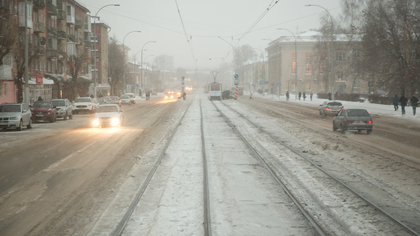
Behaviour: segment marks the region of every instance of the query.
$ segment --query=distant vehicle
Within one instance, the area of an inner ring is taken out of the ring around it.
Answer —
[[[132,104],[130,96],[126,95],[124,95],[120,97],[121,104],[127,104],[131,105]]]
[[[93,127],[107,127],[105,126],[119,127],[123,125],[124,121],[124,116],[121,107],[116,104],[106,104],[98,106],[98,107],[95,113],[95,117],[92,123]]]
[[[73,110],[75,114],[79,114],[77,113],[82,112],[94,113],[96,109],[97,103],[96,101],[89,97],[78,97],[73,103]]]
[[[57,115],[56,110],[52,102],[42,101],[36,101],[32,106],[30,109],[32,113],[32,119],[34,123],[40,121],[48,121],[51,123],[56,122]]]
[[[131,103],[133,104],[137,103],[136,102],[135,94],[133,93],[126,93],[123,95],[128,95],[130,98]]]
[[[208,87],[208,98],[211,100],[215,99],[220,100],[222,100],[222,84],[217,82],[212,82],[214,83],[209,83],[207,87]]]
[[[119,97],[117,96],[113,96],[111,97],[112,99],[112,104],[116,104],[120,106],[122,105],[122,103]]]
[[[326,101],[319,105],[319,114],[324,116],[329,115],[333,115],[337,114],[340,110],[344,109],[344,108],[341,102],[333,101]]]
[[[179,100],[182,96],[182,92],[180,91],[176,91],[176,96]]]
[[[54,107],[56,108],[57,118],[63,118],[65,121],[67,118],[72,119],[73,117],[73,107],[69,100],[67,99],[54,99],[50,101],[52,102]]]
[[[21,128],[26,125],[27,129],[31,129],[32,125],[31,110],[30,110],[28,105],[24,103],[4,103],[0,105],[0,127],[4,130],[10,128],[11,128],[15,129],[19,131],[23,129]]]
[[[343,109],[334,117],[333,122],[333,131],[336,131],[337,129],[341,129],[341,132],[344,133],[348,130],[356,130],[360,133],[362,130],[366,130],[368,135],[372,132],[373,126],[373,122],[371,117],[367,110],[363,109]]]

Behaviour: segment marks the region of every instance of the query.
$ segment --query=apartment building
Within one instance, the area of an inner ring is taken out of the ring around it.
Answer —
[[[110,29],[109,25],[102,21],[97,19],[92,18],[91,21],[92,36],[91,41],[92,47],[92,51],[91,55],[92,59],[92,79],[96,78],[97,86],[97,94],[106,96],[110,94],[110,86],[108,82],[108,40],[109,36],[108,33]],[[94,61],[94,57],[96,57],[96,66],[93,66]],[[90,92],[93,93],[93,91]]]

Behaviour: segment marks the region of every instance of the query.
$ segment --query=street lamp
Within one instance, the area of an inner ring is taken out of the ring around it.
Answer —
[[[298,70],[297,65],[297,43],[295,35],[293,32],[285,28],[278,28],[278,30],[286,30],[290,32],[293,36],[295,40],[295,100],[297,100],[297,96],[298,90],[297,92],[298,87],[297,84],[298,86],[297,74]]]
[[[125,40],[126,38],[129,34],[137,32],[139,33],[142,31],[132,31],[128,33],[127,33],[124,38],[123,41],[123,77],[124,91],[123,89],[124,93],[128,92],[126,90],[126,85],[125,70]]]
[[[334,48],[333,44],[334,40],[333,27],[333,19],[331,15],[328,10],[323,7],[319,5],[318,5],[309,4],[304,6],[312,6],[319,7],[323,9],[327,12],[331,19],[331,78],[332,82],[331,87],[332,100],[334,100],[334,85],[335,81],[334,74]]]
[[[94,71],[93,75],[94,79],[94,96],[96,99],[97,95],[97,84],[96,67],[96,55],[97,57],[96,48],[96,19],[99,17],[97,16],[99,12],[100,11],[104,8],[110,6],[120,6],[120,4],[107,4],[99,9],[96,13],[94,18],[94,22],[93,39],[94,39],[93,46],[94,54],[95,52],[93,63],[94,68],[93,72]]]
[[[144,86],[145,88],[144,77],[143,62],[143,51],[145,46],[149,43],[156,43],[156,41],[150,41],[146,42],[142,47],[141,52],[141,77],[142,87],[141,85],[142,92],[142,96],[145,92],[145,90]]]

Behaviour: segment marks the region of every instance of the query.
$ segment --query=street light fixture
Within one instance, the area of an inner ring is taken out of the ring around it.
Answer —
[[[285,28],[278,28],[278,30],[286,30],[290,32],[293,36],[295,40],[295,100],[297,100],[298,87],[298,83],[297,74],[298,70],[297,63],[298,65],[297,56],[297,43],[295,34],[291,31]]]
[[[142,86],[141,87],[142,91],[142,95],[145,94],[145,87],[144,78],[143,61],[143,51],[145,46],[149,43],[156,43],[156,41],[150,41],[146,42],[142,47],[141,52],[141,82]]]
[[[309,4],[304,6],[312,6],[319,7],[323,9],[327,12],[331,19],[331,81],[332,79],[331,88],[332,100],[336,99],[335,98],[334,93],[334,85],[335,81],[334,74],[334,45],[333,47],[334,38],[333,29],[334,31],[333,23],[333,19],[331,15],[328,10],[321,6],[319,5]]]
[[[120,4],[107,4],[99,9],[96,13],[94,17],[94,26],[93,35],[94,43],[93,41],[94,58],[93,62],[94,70],[93,68],[94,73],[92,74],[94,79],[94,96],[96,99],[97,95],[97,88],[96,63],[96,55],[97,57],[96,48],[96,20],[98,17],[98,13],[104,8],[110,6],[120,6]]]
[[[123,89],[124,93],[128,92],[126,90],[126,86],[125,69],[125,40],[128,35],[132,33],[136,33],[135,32],[139,33],[142,31],[130,31],[130,32],[126,34],[123,40],[123,77],[124,91]]]

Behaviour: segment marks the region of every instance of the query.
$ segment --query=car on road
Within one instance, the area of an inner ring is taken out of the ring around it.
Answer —
[[[56,108],[54,106],[52,102],[44,101],[36,101],[31,107],[30,109],[32,113],[32,119],[34,123],[38,122],[39,121],[48,121],[51,123],[56,122],[57,114]]]
[[[122,126],[124,122],[124,115],[121,107],[116,104],[105,104],[98,106],[95,113],[95,117],[92,123],[93,127],[103,127],[107,126],[118,127]]]
[[[131,103],[132,105],[131,100],[130,96],[126,95],[122,95],[120,98],[121,104],[127,104],[131,105]]]
[[[367,134],[371,134],[373,127],[373,122],[371,117],[367,110],[363,109],[342,109],[339,113],[334,116],[333,123],[333,131],[340,129],[342,133],[344,133],[348,130],[356,130],[360,133],[362,130],[366,130]]]
[[[136,103],[136,99],[134,93],[126,93],[123,95],[128,95],[130,98],[131,103],[134,104]]]
[[[32,123],[31,110],[30,110],[28,105],[24,103],[4,103],[0,105],[0,128],[4,130],[9,128],[13,128],[19,131],[22,130],[23,126],[25,126],[29,129],[33,128],[32,127]]]
[[[65,120],[67,120],[67,118],[72,119],[73,117],[73,107],[69,100],[67,99],[52,99],[51,101],[56,109],[57,111],[57,118],[62,118]]]
[[[97,102],[95,101],[90,97],[78,97],[73,103],[73,110],[74,114],[78,114],[80,112],[94,113],[96,109],[97,105]]]
[[[319,105],[319,114],[324,116],[329,115],[333,115],[337,114],[340,110],[344,109],[344,108],[341,102],[335,101],[326,101]]]

